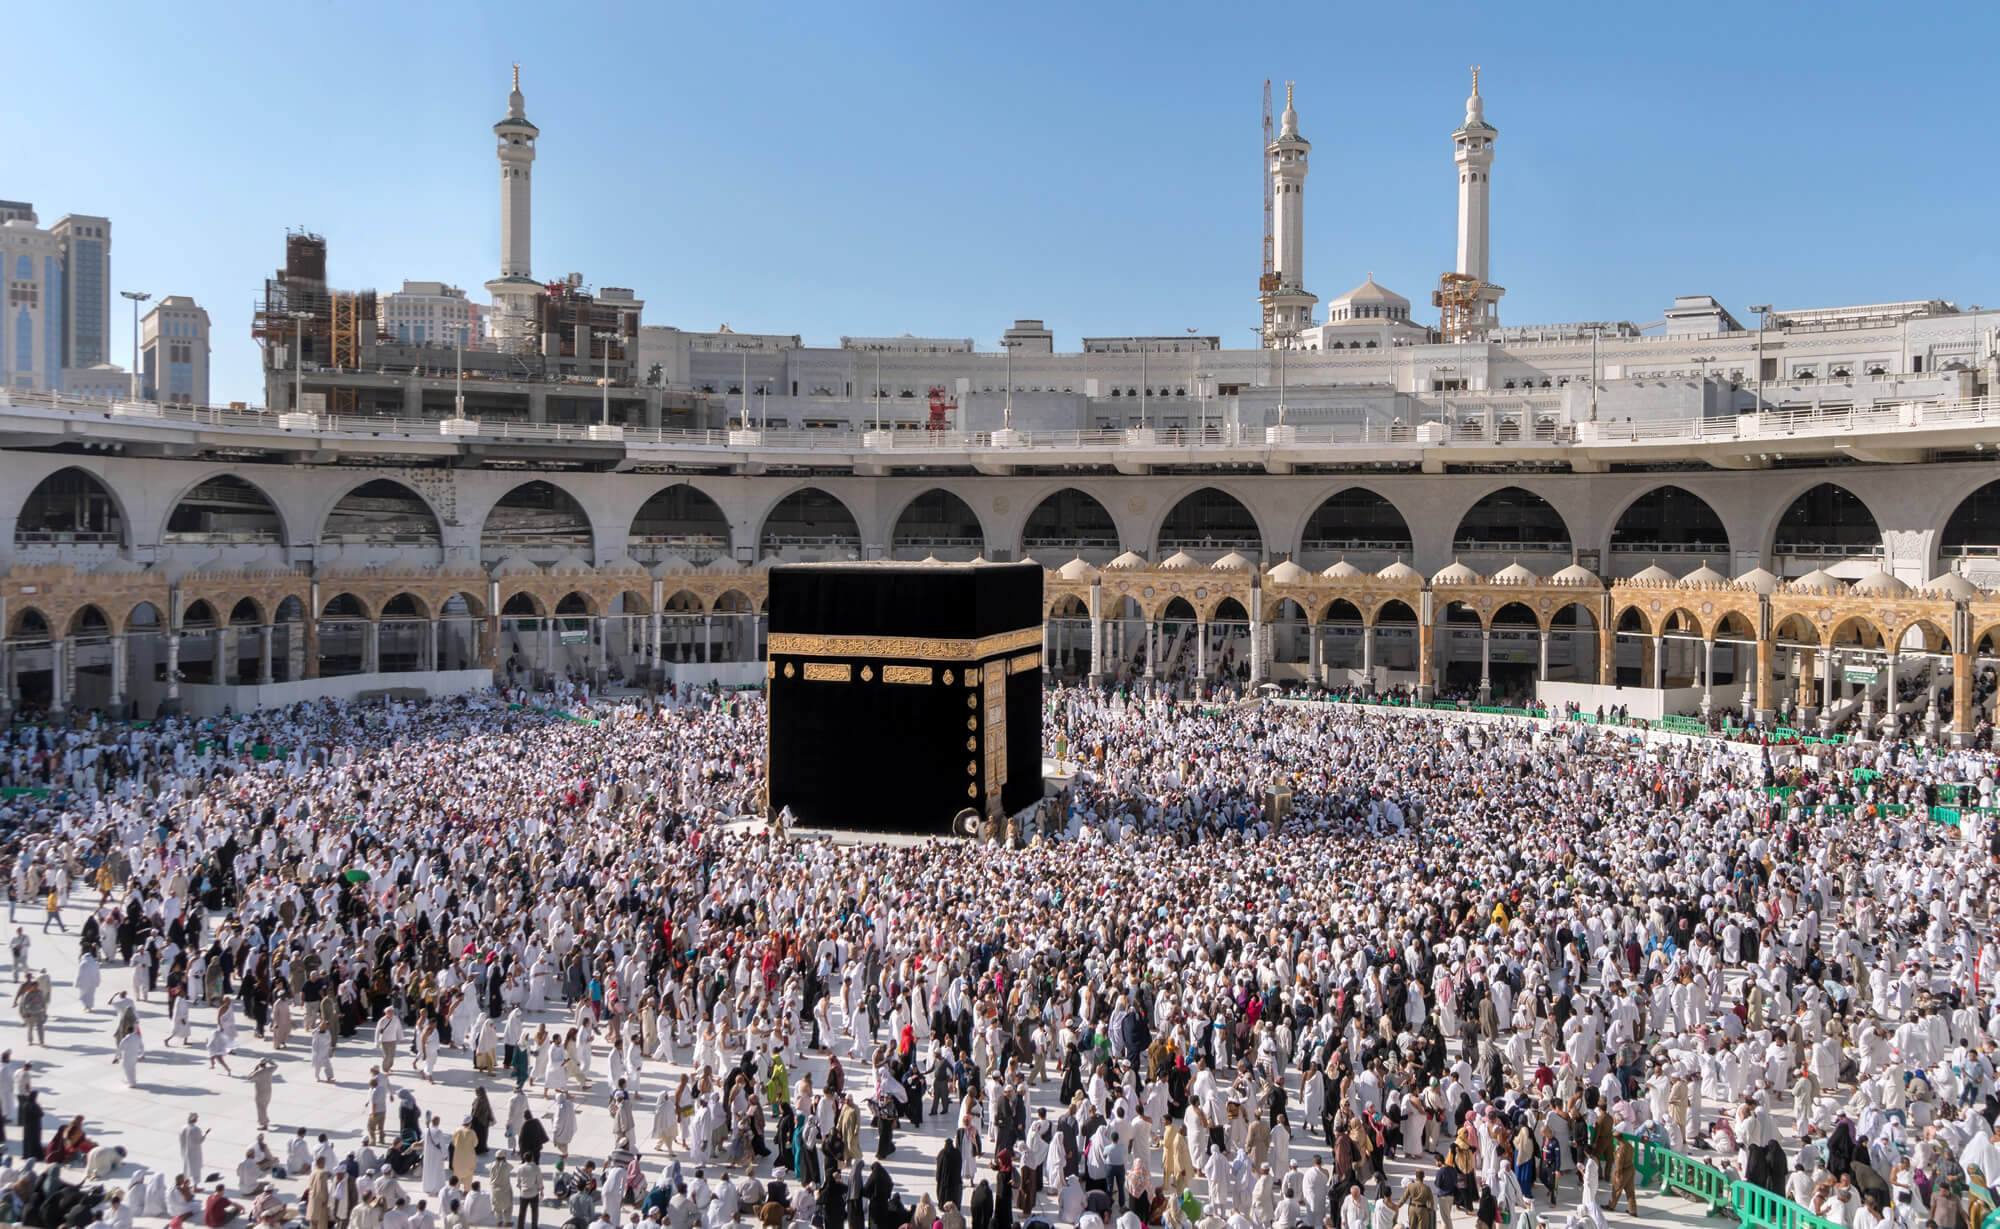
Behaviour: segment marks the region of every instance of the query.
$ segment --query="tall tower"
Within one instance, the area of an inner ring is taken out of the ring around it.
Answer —
[[[1479,68],[1472,68],[1472,90],[1467,100],[1464,123],[1453,132],[1454,157],[1459,179],[1457,251],[1455,270],[1469,299],[1464,327],[1476,336],[1497,326],[1497,302],[1505,290],[1490,283],[1489,244],[1490,178],[1497,129],[1485,121],[1479,85]]]
[[[1274,197],[1275,248],[1274,270],[1277,286],[1260,297],[1269,321],[1263,343],[1268,347],[1280,345],[1312,324],[1312,310],[1318,299],[1303,287],[1303,190],[1311,144],[1299,135],[1292,83],[1286,83],[1287,100],[1278,135],[1267,147],[1267,161]]]
[[[515,64],[506,117],[493,125],[501,174],[501,275],[485,284],[493,303],[493,332],[497,344],[508,346],[536,332],[530,321],[540,288],[531,275],[531,172],[538,129],[525,117],[524,98],[519,87],[519,65]]]

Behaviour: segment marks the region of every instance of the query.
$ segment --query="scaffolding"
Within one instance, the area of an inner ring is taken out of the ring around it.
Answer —
[[[1441,308],[1440,334],[1443,341],[1449,343],[1471,340],[1481,318],[1483,297],[1486,284],[1479,279],[1465,273],[1447,272],[1440,276],[1439,288],[1432,296],[1432,305]]]
[[[297,229],[286,233],[285,266],[264,281],[264,294],[253,310],[252,337],[260,342],[288,345],[292,351],[287,364],[358,372],[367,365],[371,348],[379,339],[377,297],[374,291],[332,291],[326,283],[326,240],[317,234]],[[332,388],[330,409],[350,412],[355,409],[355,388]]]

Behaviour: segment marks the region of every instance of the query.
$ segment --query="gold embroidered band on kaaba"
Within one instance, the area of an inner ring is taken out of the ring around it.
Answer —
[[[820,635],[793,633],[773,633],[767,636],[767,653],[771,655],[954,662],[976,661],[1029,648],[1038,648],[1043,642],[1043,629],[1036,626],[974,639],[885,636]]]

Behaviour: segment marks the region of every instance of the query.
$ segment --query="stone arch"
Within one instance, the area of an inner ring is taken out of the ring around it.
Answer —
[[[1361,627],[1366,625],[1367,620],[1359,606],[1353,601],[1346,598],[1333,598],[1321,602],[1317,616],[1316,622],[1322,625],[1333,625]]]
[[[1108,507],[1099,498],[1076,486],[1062,486],[1043,495],[1031,508],[1021,530],[1020,549],[1024,555],[1035,555],[1051,566],[1065,561],[1057,555],[1068,557],[1094,554],[1099,563],[1124,549],[1120,531]]]
[[[85,637],[102,637],[112,635],[114,630],[107,614],[98,604],[92,602],[84,604],[74,611],[68,620],[65,635],[70,638]]]
[[[1545,628],[1547,624],[1543,616],[1525,601],[1516,600],[1501,604],[1484,614],[1481,624],[1489,629],[1504,626],[1518,628],[1531,625],[1539,631]],[[1508,616],[1504,621],[1502,615]]]
[[[16,639],[49,638],[53,626],[47,614],[39,606],[25,605],[11,611],[8,616],[7,639],[12,640]]]
[[[1565,519],[1548,499],[1524,487],[1510,484],[1489,492],[1476,500],[1460,518],[1452,538],[1453,550],[1511,550],[1533,553],[1567,553],[1573,549],[1574,537]]]
[[[1184,595],[1176,594],[1169,596],[1160,606],[1158,617],[1163,621],[1198,621],[1198,614],[1191,600]]]
[[[486,617],[486,604],[482,597],[468,589],[450,588],[443,591],[439,606],[440,616],[445,618],[466,617],[481,619]],[[454,610],[453,603],[458,604],[462,609]]]
[[[430,615],[429,604],[417,594],[404,590],[393,595],[382,603],[378,617],[383,620],[396,619],[428,619]]]
[[[480,552],[482,560],[496,560],[505,555],[523,551],[544,554],[575,554],[594,559],[595,533],[589,514],[580,499],[565,487],[543,478],[516,484],[493,502],[481,520]]]
[[[862,540],[858,519],[845,501],[819,486],[802,483],[772,503],[758,523],[758,552],[760,557],[775,556],[788,547],[820,553],[849,554],[858,553]]]
[[[1642,634],[1650,637],[1654,633],[1656,624],[1648,609],[1636,603],[1626,603],[1615,606],[1612,612],[1611,625],[1614,633],[1619,635]]]
[[[892,553],[899,550],[936,554],[940,549],[954,553],[969,551],[984,555],[987,539],[986,530],[978,514],[966,500],[945,487],[930,487],[918,493],[905,502],[893,520],[889,544]]]
[[[1947,629],[1936,620],[1921,616],[1907,620],[1897,628],[1890,642],[1900,650],[1910,650],[1906,642],[1913,631],[1922,635],[1923,652],[1948,654],[1952,651],[1950,634]]]
[[[162,606],[149,600],[142,600],[131,604],[125,612],[119,627],[120,632],[131,634],[137,629],[149,634],[156,634],[165,631],[165,618]]]
[[[264,623],[264,604],[253,595],[246,595],[237,599],[231,606],[228,621],[229,627],[259,626]]]
[[[713,613],[747,614],[755,612],[757,606],[742,589],[731,588],[717,595],[709,607]]]
[[[1399,598],[1389,597],[1377,600],[1367,612],[1366,623],[1371,627],[1389,625],[1415,627],[1419,625],[1419,620],[1415,609],[1407,602]]]
[[[1206,606],[1204,621],[1211,622],[1239,622],[1247,624],[1249,620],[1247,608],[1236,596],[1225,593],[1212,595]]]
[[[730,521],[717,500],[706,491],[687,481],[677,481],[654,491],[635,512],[628,527],[628,552],[641,561],[654,562],[669,554],[700,567],[718,557],[730,557],[734,544]]]
[[[1653,486],[1637,492],[1614,508],[1605,555],[1698,554],[1729,560],[1733,544],[1726,524],[1707,500],[1679,485],[1670,483]]]
[[[500,602],[499,617],[507,619],[539,619],[547,617],[548,606],[538,593],[525,586],[516,586],[512,588],[503,588],[499,594]]]
[[[1045,605],[1045,617],[1051,619],[1061,618],[1068,619],[1087,619],[1089,615],[1087,600],[1081,595],[1071,592],[1052,592]]]
[[[696,614],[706,610],[706,606],[702,598],[691,590],[683,588],[668,595],[662,608],[663,613],[674,614]]]
[[[1957,502],[1938,537],[1938,554],[1941,559],[1950,560],[1965,558],[2000,558],[2000,478],[1979,487]]]
[[[1313,505],[1295,528],[1294,538],[1301,553],[1362,553],[1372,551],[1394,552],[1400,555],[1414,554],[1415,546],[1408,519],[1395,502],[1368,485],[1352,484],[1339,488]],[[1355,532],[1341,533],[1342,528],[1351,526]]]
[[[34,486],[17,510],[13,540],[17,548],[43,543],[131,545],[131,524],[122,500],[106,480],[74,464],[49,473]]]
[[[1165,510],[1148,539],[1156,552],[1156,560],[1183,549],[1219,555],[1229,551],[1240,551],[1254,559],[1261,556],[1271,538],[1253,510],[1241,499],[1218,486],[1202,484],[1184,492]]]
[[[1859,646],[1863,648],[1887,648],[1887,636],[1881,624],[1872,616],[1864,613],[1852,613],[1837,617],[1828,630],[1827,644],[1835,649]],[[1853,644],[1848,643],[1846,637],[1851,632],[1853,636]]]
[[[218,469],[186,485],[169,504],[161,541],[168,544],[214,542],[288,544],[291,540],[290,529],[279,506],[262,487],[232,470]]]
[[[1771,640],[1774,645],[1788,643],[1812,647],[1817,647],[1823,643],[1821,630],[1810,617],[1802,613],[1796,612],[1784,616],[1775,622],[1772,629]]]
[[[1660,635],[1691,632],[1696,638],[1707,639],[1710,635],[1705,621],[1692,610],[1684,606],[1676,606],[1664,611],[1657,625]]]
[[[581,589],[573,589],[561,595],[557,600],[553,609],[553,616],[559,618],[577,618],[597,615],[600,605],[591,594]]]
[[[1796,491],[1785,503],[1763,539],[1773,559],[1789,556],[1817,559],[1875,555],[1883,552],[1883,538],[1879,519],[1870,504],[1848,487],[1833,481],[1818,481]]]
[[[442,519],[429,499],[402,481],[380,476],[352,483],[332,501],[321,520],[317,541],[328,542],[437,547],[442,544]]]
[[[323,599],[318,616],[318,621],[349,620],[371,621],[376,617],[369,604],[352,590],[342,590]]]
[[[195,598],[187,603],[182,611],[180,624],[183,629],[191,627],[210,628],[223,625],[216,606],[206,598]]]

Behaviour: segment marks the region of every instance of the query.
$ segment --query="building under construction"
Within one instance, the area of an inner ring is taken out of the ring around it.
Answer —
[[[377,292],[331,290],[326,279],[326,242],[321,236],[303,231],[287,232],[285,266],[265,281],[264,293],[253,314],[253,337],[271,347],[284,349],[284,355],[273,354],[273,366],[308,365],[336,372],[359,372],[370,365],[374,346],[383,338],[378,326]],[[335,385],[327,394],[326,412],[353,412],[356,408],[356,389]],[[289,406],[294,413],[306,407]]]

